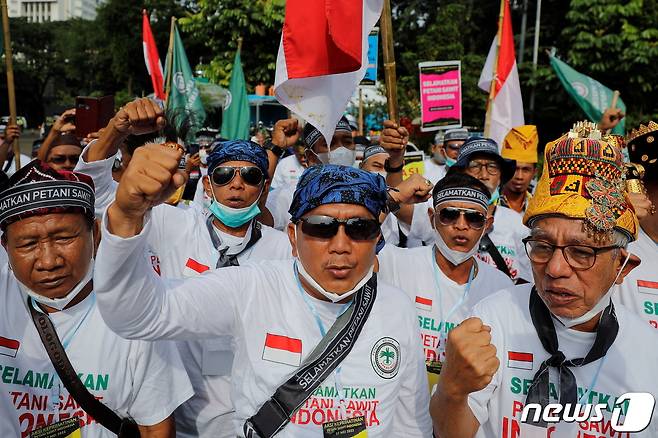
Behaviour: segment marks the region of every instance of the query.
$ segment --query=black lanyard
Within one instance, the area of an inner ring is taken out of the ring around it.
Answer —
[[[557,368],[559,375],[559,403],[563,406],[568,403],[577,404],[577,383],[574,375],[570,368],[583,366],[603,358],[616,339],[619,328],[614,306],[611,300],[609,305],[603,310],[598,326],[594,343],[585,357],[567,360],[563,352],[559,350],[559,344],[553,320],[549,310],[538,294],[534,286],[529,299],[529,308],[532,321],[543,347],[551,356],[543,362],[534,377],[526,398],[526,405],[530,403],[537,403],[544,407],[549,404],[549,367]]]

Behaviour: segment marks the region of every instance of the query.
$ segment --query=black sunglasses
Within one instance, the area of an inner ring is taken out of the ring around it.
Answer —
[[[301,229],[303,233],[312,237],[324,239],[329,239],[335,236],[338,232],[339,227],[343,225],[347,236],[354,240],[362,241],[375,239],[380,233],[380,225],[378,221],[374,219],[359,218],[341,219],[337,219],[333,217],[320,215],[312,215],[300,219],[301,223]]]
[[[241,177],[244,182],[249,185],[256,186],[260,185],[264,179],[264,175],[260,168],[253,166],[238,167],[226,166],[219,166],[213,170],[211,177],[213,184],[217,186],[222,186],[231,182],[235,176],[237,170],[239,172]]]
[[[79,159],[79,155],[56,155],[47,160],[51,163],[60,165],[61,164],[65,164],[67,161],[74,165],[78,163]]]
[[[478,230],[483,228],[486,222],[486,216],[478,211],[470,209],[450,207],[445,207],[438,211],[438,221],[445,226],[454,225],[459,219],[462,214],[466,222],[470,228]]]

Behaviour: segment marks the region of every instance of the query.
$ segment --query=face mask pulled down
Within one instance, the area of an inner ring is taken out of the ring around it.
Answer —
[[[87,285],[93,279],[94,265],[94,258],[92,257],[90,261],[88,269],[85,275],[78,284],[69,291],[64,297],[56,298],[49,298],[41,295],[33,291],[21,282],[17,280],[18,287],[22,292],[41,304],[60,311],[66,308],[70,303]]]
[[[479,246],[479,241],[484,233],[483,229],[483,233],[478,240],[471,249],[466,252],[459,251],[449,248],[441,235],[438,231],[435,231],[436,237],[435,242],[435,246],[444,257],[451,263],[456,266],[457,266],[469,259],[477,253]]]
[[[571,328],[589,321],[604,310],[608,305],[616,283],[629,260],[631,255],[629,252],[611,285],[605,295],[603,295],[593,308],[586,312],[582,315],[574,318],[564,317],[553,314],[553,316],[559,320],[562,324],[568,328]]]
[[[357,292],[369,281],[373,274],[374,270],[374,265],[372,265],[364,277],[351,289],[341,294],[336,294],[338,293],[328,291],[319,284],[305,269],[300,259],[296,257],[295,265],[300,276],[315,290],[329,300],[334,303],[341,301],[351,296]],[[296,227],[295,229],[295,240],[297,240]]]
[[[260,198],[260,194],[258,197],[250,206],[242,208],[234,208],[223,205],[217,201],[213,191],[212,196],[212,201],[208,209],[215,217],[225,225],[232,228],[240,227],[253,219],[261,213],[258,203]]]

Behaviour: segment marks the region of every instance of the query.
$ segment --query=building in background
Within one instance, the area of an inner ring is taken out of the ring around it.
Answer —
[[[79,18],[93,20],[96,16],[96,9],[105,0],[8,0],[8,11],[10,17],[25,17],[30,22],[60,21],[75,18]]]

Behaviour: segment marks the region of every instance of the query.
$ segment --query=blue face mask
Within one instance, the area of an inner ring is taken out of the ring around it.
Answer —
[[[247,223],[260,214],[261,211],[258,205],[259,198],[254,203],[247,207],[241,208],[234,208],[226,206],[220,203],[215,199],[213,193],[213,200],[209,207],[209,211],[220,221],[225,225],[232,228],[237,228]]]
[[[490,200],[489,201],[489,205],[497,205],[499,201],[500,197],[500,192],[499,188],[496,188],[496,189],[491,196]]]
[[[455,164],[456,162],[456,160],[449,157],[446,157],[445,162],[446,167],[449,168]]]

